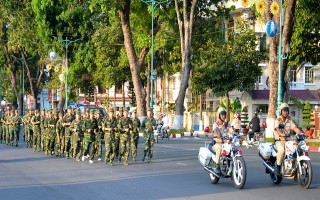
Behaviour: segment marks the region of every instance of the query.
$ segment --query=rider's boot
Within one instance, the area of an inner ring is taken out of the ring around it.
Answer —
[[[280,176],[278,175],[280,175],[280,171],[281,167],[280,165],[276,165],[274,168],[274,175]]]
[[[214,173],[216,173],[218,175],[222,174],[221,173],[220,167],[219,164],[215,164],[217,165],[213,168]]]

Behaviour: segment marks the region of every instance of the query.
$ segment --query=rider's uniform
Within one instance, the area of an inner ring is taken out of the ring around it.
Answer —
[[[275,149],[277,150],[277,165],[281,165],[282,162],[284,157],[285,151],[285,146],[286,138],[284,137],[276,137],[279,134],[275,134]],[[289,116],[285,120],[281,115],[275,122],[275,127],[279,127],[279,124],[282,124],[284,127],[284,132],[286,135],[287,137],[290,133],[290,132],[296,128],[296,126]]]

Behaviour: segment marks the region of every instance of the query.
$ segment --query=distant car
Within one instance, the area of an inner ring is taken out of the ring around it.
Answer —
[[[92,105],[83,105],[79,106],[79,107],[81,111],[81,112],[85,112],[87,108],[88,109],[90,110],[88,111],[94,110],[95,113],[97,109],[98,110],[100,111],[100,118],[105,118],[106,116],[106,110],[105,112],[104,108]]]

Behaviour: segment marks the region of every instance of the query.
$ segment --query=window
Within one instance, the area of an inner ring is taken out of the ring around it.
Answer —
[[[305,67],[305,83],[312,84],[314,83],[314,69],[313,71],[312,67]]]
[[[206,93],[202,94],[202,100],[201,105],[203,110],[204,110],[208,109],[206,107],[206,94],[204,94]]]
[[[290,70],[289,72],[289,76],[290,82],[297,82],[296,75],[296,70]]]
[[[261,86],[262,82],[262,76],[259,76],[257,79],[258,84],[260,84]]]

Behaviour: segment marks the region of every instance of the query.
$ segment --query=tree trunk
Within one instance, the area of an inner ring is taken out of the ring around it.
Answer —
[[[65,111],[63,110],[65,103],[65,97],[63,96],[65,89],[65,83],[63,82],[61,82],[59,90],[60,92],[60,99],[58,105],[58,110],[61,112]]]
[[[122,100],[123,108],[125,108],[126,107],[125,102],[125,96],[124,85],[124,81],[122,81]]]
[[[150,108],[150,92],[151,84],[149,80],[150,80],[151,76],[150,77],[151,71],[151,67],[150,62],[148,62],[147,69],[147,78],[148,82],[147,80],[146,93],[147,91],[146,106],[147,110],[151,109]]]
[[[179,28],[181,48],[182,60],[181,81],[178,96],[175,102],[175,115],[172,127],[172,129],[182,129],[183,127],[184,100],[185,100],[186,91],[189,85],[189,81],[191,69],[192,68],[191,63],[191,42],[193,22],[194,11],[196,6],[197,0],[192,0],[191,7],[188,13],[188,5],[187,0],[183,0],[183,17],[181,17],[180,9],[179,7],[178,0],[175,0],[175,6],[177,17],[178,24]]]
[[[142,118],[144,119],[146,115],[146,92],[143,86],[140,74],[142,64],[150,48],[146,47],[142,48],[141,52],[138,60],[134,46],[132,35],[130,24],[130,12],[131,0],[125,0],[124,5],[123,7],[118,9],[118,13],[120,17],[124,38],[124,43],[130,67],[133,85],[134,85],[134,90],[136,95],[137,107],[137,115]]]

